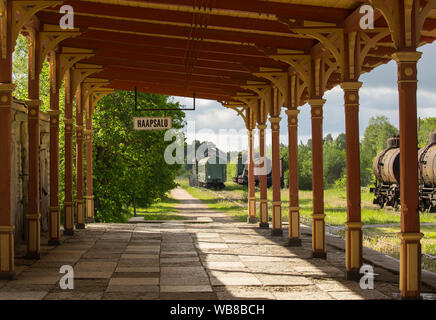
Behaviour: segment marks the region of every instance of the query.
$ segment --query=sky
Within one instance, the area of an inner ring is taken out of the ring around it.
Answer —
[[[196,99],[196,111],[186,111],[186,120],[188,124],[185,130],[188,144],[194,139],[202,141],[207,140],[216,144],[218,148],[224,151],[239,151],[247,148],[247,139],[245,126],[241,117],[237,115],[235,111],[227,109],[217,102],[212,100]],[[360,102],[359,125],[361,139],[370,119],[370,118],[379,115],[385,115],[394,126],[399,127],[397,76],[397,66],[395,60],[389,63],[378,67],[369,73],[362,75],[360,79],[363,83],[360,93]],[[418,65],[418,116],[422,118],[431,117],[436,117],[436,43],[423,46],[418,50],[424,53]],[[345,118],[343,100],[343,90],[338,86],[325,93],[324,118],[323,124],[324,136],[330,133],[334,137],[345,131]],[[305,143],[311,136],[310,106],[306,104],[300,108],[299,123],[299,140]],[[281,129],[280,140],[283,144],[288,145],[287,124],[287,117],[283,109],[280,125]],[[186,107],[192,107],[192,98],[172,97]],[[269,127],[266,136],[267,146],[271,140]],[[257,146],[258,138],[256,133],[255,138],[255,147]]]

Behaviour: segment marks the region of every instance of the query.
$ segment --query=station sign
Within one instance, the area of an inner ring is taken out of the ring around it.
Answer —
[[[133,119],[134,125],[134,129],[137,130],[167,130],[172,128],[172,118],[170,117],[136,117]]]

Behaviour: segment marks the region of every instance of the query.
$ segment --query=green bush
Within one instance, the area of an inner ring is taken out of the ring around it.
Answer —
[[[160,108],[174,108],[174,111],[158,111],[136,112],[133,107],[134,103],[134,96],[131,92],[118,91],[103,98],[96,108],[93,119],[94,165],[94,195],[99,201],[98,220],[104,222],[124,222],[130,215],[128,209],[135,197],[137,206],[148,207],[158,199],[164,197],[167,192],[176,186],[174,181],[180,170],[181,164],[167,164],[164,158],[164,153],[167,146],[174,141],[164,141],[165,131],[157,130],[137,131],[133,130],[132,119],[138,116],[172,116],[172,127],[176,129],[183,127],[184,112],[180,111],[178,103],[169,102],[166,96],[138,93],[138,103],[143,109]]]

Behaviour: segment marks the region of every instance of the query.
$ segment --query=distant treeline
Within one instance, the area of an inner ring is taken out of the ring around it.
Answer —
[[[398,129],[390,123],[387,117],[382,115],[371,118],[367,127],[360,145],[361,153],[360,152],[361,185],[368,186],[374,182],[374,178],[372,167],[374,157],[381,151],[386,148],[387,139],[399,133]],[[346,137],[343,132],[334,139],[331,134],[327,134],[324,139],[323,149],[324,177],[324,182],[326,187],[346,188]],[[301,142],[298,148],[299,172],[299,186],[300,190],[312,190],[312,142],[310,139],[305,143]],[[430,132],[436,131],[436,118],[426,118],[424,119],[419,119],[418,128],[418,146],[421,148],[427,144]],[[283,159],[285,185],[288,187],[288,179],[289,175],[288,162],[288,146],[281,144],[280,151],[280,155]],[[228,176],[228,180],[236,174],[236,166],[229,164],[227,170]],[[188,176],[190,171],[191,165],[186,164],[182,166],[180,174],[183,176]],[[238,151],[231,151],[230,156],[231,160],[238,155]],[[265,154],[270,155],[271,151],[269,146]],[[206,142],[211,146],[216,147],[212,142]],[[194,142],[199,145],[199,141]]]
[[[387,117],[381,115],[371,118],[367,127],[360,145],[361,186],[368,186],[374,182],[374,177],[372,167],[374,157],[381,151],[386,148],[387,139],[399,133],[398,129],[390,123]],[[335,186],[339,188],[345,188],[346,184],[346,137],[344,133],[340,133],[334,140],[331,134],[327,134],[324,140],[323,148],[324,172],[324,182],[326,187],[330,187]],[[300,143],[298,156],[299,160],[299,188],[302,190],[312,190],[312,167],[311,140],[309,139],[306,144]],[[428,144],[428,138],[430,132],[436,131],[436,118],[419,119],[418,128],[418,145],[420,148]],[[281,146],[281,155],[284,159],[285,172],[285,185],[288,186],[288,153],[287,146]]]

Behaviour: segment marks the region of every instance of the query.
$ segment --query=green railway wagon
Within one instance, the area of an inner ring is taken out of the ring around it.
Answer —
[[[215,156],[210,156],[202,159],[196,164],[197,168],[193,168],[193,172],[190,179],[192,185],[196,185],[201,187],[210,188],[221,189],[225,188],[225,185],[227,173],[226,170],[227,164],[226,160]],[[196,177],[192,176],[196,173]]]

